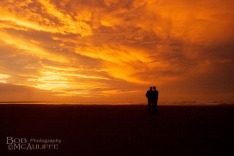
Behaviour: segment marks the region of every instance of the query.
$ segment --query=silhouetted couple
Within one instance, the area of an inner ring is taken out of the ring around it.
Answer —
[[[150,90],[147,91],[146,96],[148,100],[148,108],[149,112],[154,113],[158,113],[157,105],[158,101],[158,97],[159,93],[156,89],[156,86],[150,87]]]

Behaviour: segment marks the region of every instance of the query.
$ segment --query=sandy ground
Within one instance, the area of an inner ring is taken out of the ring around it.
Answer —
[[[234,156],[234,106],[159,106],[159,115],[148,114],[145,106],[139,106],[135,105],[129,106],[79,106],[75,105],[71,106],[62,105],[58,106],[54,105],[0,105],[0,156],[22,155],[43,156],[66,156],[70,155],[79,156],[105,156],[133,156],[137,155],[148,156],[165,156],[167,155],[172,156],[176,155],[183,156],[218,155],[222,156],[227,155]],[[19,150],[9,150],[10,147],[7,143],[7,137],[20,138],[26,138],[28,144],[30,139],[61,139],[62,142],[55,146],[59,149],[53,149],[27,150],[23,149]]]

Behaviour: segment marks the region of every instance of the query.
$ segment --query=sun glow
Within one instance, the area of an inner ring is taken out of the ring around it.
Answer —
[[[0,83],[7,83],[7,79],[11,77],[10,75],[2,74],[0,74]]]

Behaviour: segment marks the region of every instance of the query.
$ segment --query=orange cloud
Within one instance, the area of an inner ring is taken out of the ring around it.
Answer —
[[[64,34],[71,33],[78,34],[82,36],[87,36],[92,34],[92,31],[90,27],[84,21],[83,23],[83,19],[74,19],[68,14],[66,14],[57,9],[54,5],[47,1],[41,0],[43,1],[37,2],[27,1],[23,3],[23,2],[10,1],[6,1],[0,2],[5,6],[1,8],[0,9],[1,13],[0,18],[0,20],[7,22],[12,22],[21,27],[26,27],[26,28],[35,30],[53,33],[60,33]]]
[[[29,55],[30,55],[43,59],[47,59],[52,61],[61,62],[68,62],[68,58],[64,57],[64,56],[52,54],[52,53],[38,46],[33,43],[28,42],[28,41],[21,37],[16,37],[9,34],[8,33],[0,32],[0,40],[6,44],[7,44],[21,50],[21,52],[23,52]]]

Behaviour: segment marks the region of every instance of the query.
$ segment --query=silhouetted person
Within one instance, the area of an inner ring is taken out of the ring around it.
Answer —
[[[158,113],[157,102],[158,104],[158,97],[159,93],[157,89],[156,91],[156,86],[153,86],[153,99],[152,112],[154,113]]]
[[[150,87],[150,91],[149,89],[146,93],[146,96],[148,100],[148,109],[151,113],[152,109],[151,111],[151,105],[153,105],[154,99],[153,87]]]

